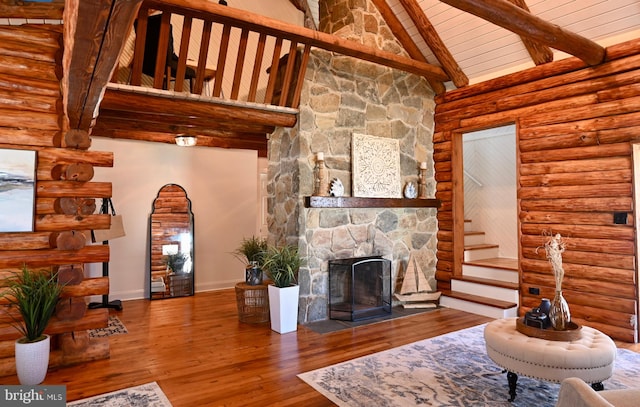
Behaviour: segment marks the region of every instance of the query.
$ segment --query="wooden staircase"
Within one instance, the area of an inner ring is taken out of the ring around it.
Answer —
[[[485,232],[470,230],[470,221],[465,221],[465,245],[464,258],[461,277],[453,277],[451,283],[451,290],[443,290],[440,300],[440,305],[494,318],[504,318],[517,316],[519,301],[518,259],[498,258],[499,246],[495,244],[485,243]]]

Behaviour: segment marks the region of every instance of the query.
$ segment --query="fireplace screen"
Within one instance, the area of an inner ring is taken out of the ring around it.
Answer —
[[[329,319],[354,321],[391,314],[391,261],[378,256],[366,257],[333,260],[329,261],[329,279],[330,283],[329,298]]]

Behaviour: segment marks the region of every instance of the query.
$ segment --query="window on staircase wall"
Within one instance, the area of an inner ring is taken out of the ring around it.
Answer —
[[[464,184],[464,210],[465,220],[471,221],[467,229],[475,231],[481,231],[485,233],[485,243],[498,245],[498,257],[517,259],[518,255],[517,222],[516,153],[516,129],[514,124],[497,128],[463,134]]]

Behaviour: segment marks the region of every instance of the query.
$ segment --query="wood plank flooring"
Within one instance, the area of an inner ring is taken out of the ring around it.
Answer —
[[[67,386],[67,396],[70,401],[135,385],[156,381],[175,407],[198,406],[332,406],[330,402],[295,376],[300,373],[489,321],[489,318],[449,309],[441,309],[403,318],[327,334],[316,333],[301,325],[297,332],[281,335],[270,330],[269,324],[248,324],[238,322],[234,289],[201,293],[188,297],[154,301],[140,300],[123,302],[123,312],[114,312],[127,327],[129,334],[110,336],[111,358],[48,372],[45,384],[63,384]],[[1,384],[17,384],[17,376],[0,378]],[[638,344],[625,346],[638,351]]]

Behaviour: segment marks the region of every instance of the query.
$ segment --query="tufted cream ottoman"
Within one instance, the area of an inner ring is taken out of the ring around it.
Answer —
[[[583,325],[581,338],[570,342],[545,340],[525,335],[516,330],[516,318],[508,318],[493,321],[487,324],[484,332],[487,354],[495,363],[506,370],[509,386],[510,402],[515,399],[518,374],[530,377],[559,383],[564,379],[570,377],[577,377],[592,385],[594,389],[599,390],[603,388],[601,382],[611,377],[616,353],[616,347],[613,341],[605,334],[595,329]]]

